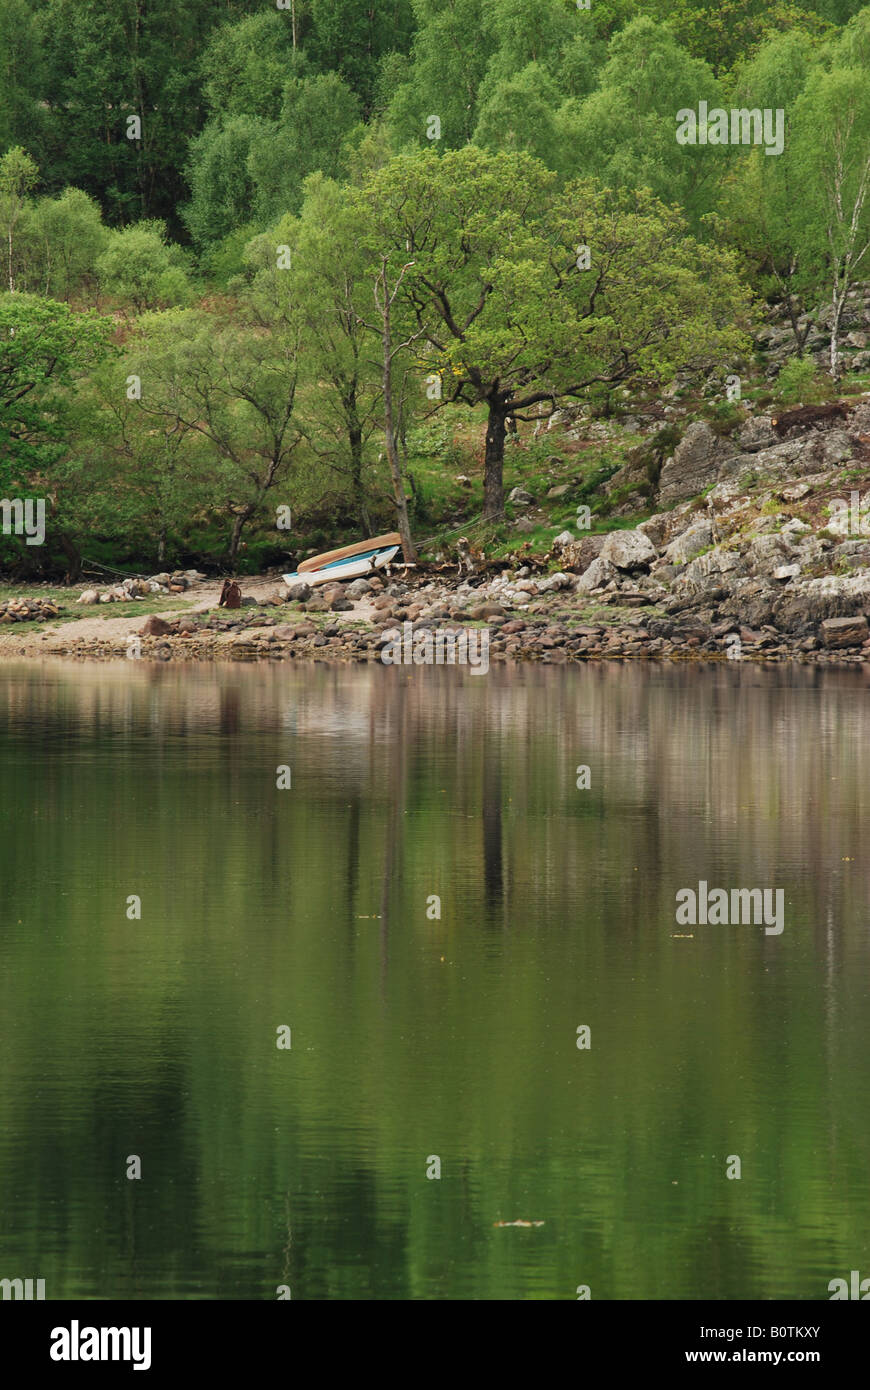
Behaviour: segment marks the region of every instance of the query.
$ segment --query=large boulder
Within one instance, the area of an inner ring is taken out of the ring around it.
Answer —
[[[560,562],[564,568],[581,575],[600,554],[606,538],[599,534],[591,534],[560,547]]]
[[[605,558],[600,556],[593,560],[576,582],[576,592],[581,593],[588,593],[594,590],[603,588],[609,583],[620,578],[619,571]]]
[[[825,647],[833,649],[845,648],[859,646],[865,642],[870,634],[866,617],[862,614],[850,617],[836,618],[823,621],[821,625],[821,634]]]
[[[657,556],[657,551],[649,537],[640,530],[613,531],[607,535],[600,551],[600,557],[604,560],[608,561],[618,569],[628,571],[640,568],[647,568]]]
[[[672,457],[665,462],[659,479],[658,506],[660,510],[672,507],[676,503],[699,495],[716,482],[720,462],[727,451],[709,425],[700,420],[690,425]]]
[[[830,618],[849,617],[866,612],[870,606],[870,575],[845,576],[830,575],[815,579],[794,581],[776,606],[774,623],[782,630],[800,634],[812,632],[824,621]]]
[[[756,537],[748,547],[744,555],[744,559],[752,574],[762,577],[772,577],[775,571],[792,559],[791,549],[780,534],[773,533]]]
[[[690,561],[674,581],[675,586],[688,591],[697,593],[723,586],[728,586],[746,573],[745,565],[737,552],[717,546],[712,550]]]
[[[173,630],[171,626],[164,620],[155,615],[151,615],[146,620],[140,631],[142,636],[165,636],[171,634]]]
[[[853,537],[839,543],[831,548],[831,563],[833,567],[846,566],[853,569],[865,568],[870,567],[870,538]],[[822,544],[818,542],[820,550]]]
[[[772,425],[771,416],[756,416],[745,420],[738,433],[738,440],[741,452],[752,453],[764,448],[771,447],[777,443],[777,437]]]
[[[732,619],[751,628],[756,629],[773,623],[776,603],[781,594],[780,586],[761,579],[743,578],[736,581],[728,597],[718,606],[721,619]]]
[[[870,435],[870,402],[862,402],[855,407],[849,418],[848,426],[849,434],[855,437]]]
[[[669,563],[681,565],[687,563],[713,544],[712,524],[708,518],[699,518],[667,546],[665,554]]]
[[[668,532],[668,526],[670,517],[670,513],[656,513],[645,521],[640,523],[636,529],[646,535],[657,549],[661,548]]]

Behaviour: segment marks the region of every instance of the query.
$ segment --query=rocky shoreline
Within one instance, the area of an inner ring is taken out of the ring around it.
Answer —
[[[156,618],[132,622],[124,635],[65,639],[62,627],[48,648],[37,639],[18,650],[8,645],[0,648],[0,654],[112,661],[125,657],[162,662],[242,662],[300,660],[347,662],[382,662],[385,646],[404,633],[454,635],[486,633],[488,662],[536,662],[548,664],[605,660],[728,661],[858,664],[870,661],[870,636],[864,613],[821,619],[818,633],[784,632],[771,623],[753,628],[720,614],[734,596],[719,585],[705,604],[640,587],[637,579],[615,583],[609,591],[578,592],[579,577],[563,571],[537,578],[521,572],[458,584],[417,575],[401,581],[357,581],[354,595],[344,585],[310,599],[280,601],[278,595],[235,613],[184,616],[171,622]],[[632,533],[616,532],[613,545]],[[836,589],[825,602],[835,601],[841,591]],[[870,603],[870,575],[865,592]]]
[[[652,517],[610,532],[561,531],[543,558],[521,557],[459,577],[454,567],[435,564],[312,589],[257,580],[259,599],[247,594],[239,611],[217,610],[215,590],[192,571],[150,580],[194,603],[191,612],[108,622],[105,636],[78,622],[20,636],[0,627],[0,654],[96,660],[128,656],[155,661],[378,661],[398,633],[485,636],[488,661],[558,663],[604,660],[739,661],[854,665],[870,662],[870,404],[867,400],[747,418],[730,439],[699,420],[690,425],[655,481]],[[622,501],[632,485],[629,467],[605,485]],[[14,617],[32,616],[23,598]],[[429,664],[425,652],[413,664]]]

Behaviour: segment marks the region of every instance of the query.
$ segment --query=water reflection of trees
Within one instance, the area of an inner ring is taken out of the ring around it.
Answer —
[[[142,1278],[156,1277],[169,1224],[206,1269],[218,1231],[242,1260],[252,1249],[273,1251],[278,1277],[286,1265],[287,1201],[294,1212],[294,1284],[325,1294],[363,1289],[350,1275],[363,1235],[390,1265],[394,1293],[428,1287],[470,1241],[496,1296],[518,1276],[487,1244],[492,1219],[545,1215],[554,1233],[545,1286],[574,1287],[578,1229],[593,1274],[618,1296],[688,1296],[694,1291],[809,1294],[798,1267],[820,1232],[846,1263],[867,1210],[854,1159],[869,1143],[866,1064],[867,868],[862,848],[870,794],[870,706],[862,673],[685,667],[493,668],[487,678],[458,671],[307,666],[150,668],[121,666],[7,666],[0,677],[0,850],[6,929],[0,1008],[16,1048],[0,1089],[11,1132],[42,1134],[36,1042],[62,1030],[65,1044],[51,1064],[52,1097],[67,1096],[62,1153],[39,1150],[0,1173],[3,1189],[27,1193],[28,1209],[65,1211],[67,1241],[88,1259],[116,1170],[107,1157],[93,1168],[94,1199],[60,1200],[73,1175],[90,1171],[95,1113],[107,1155],[137,1126],[157,1153],[167,1143],[180,1185],[152,1229],[129,1214],[119,1260],[134,1250]],[[745,929],[674,941],[674,891],[702,879],[786,888],[786,933],[776,940]],[[463,1177],[460,1206],[436,1218],[406,1173],[441,1144]],[[294,1073],[277,1074],[264,1054],[263,1031],[288,1018],[294,1022]],[[721,1151],[748,1154],[753,1184],[712,1184],[707,1159]],[[577,1022],[592,1025],[594,1044],[580,1082],[572,1036]],[[142,887],[148,906],[141,928],[124,928],[122,899]],[[276,791],[277,764],[292,765],[293,790]],[[577,764],[592,767],[592,789],[575,788]],[[426,919],[428,895],[442,896],[442,921]],[[161,1115],[183,1136],[177,1155]]]

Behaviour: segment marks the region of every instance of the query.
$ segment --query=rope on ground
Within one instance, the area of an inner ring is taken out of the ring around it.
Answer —
[[[137,573],[131,574],[128,572],[118,570],[112,567],[103,565],[86,557],[82,557],[82,574],[92,573],[96,570],[123,578],[132,578],[141,579],[148,578],[143,574]],[[87,570],[85,566],[89,567]]]
[[[483,526],[491,525],[492,521],[484,518],[481,513],[477,518],[473,518],[450,531],[437,533],[432,536],[420,539],[417,545],[424,546],[449,540],[453,536],[473,532]]]

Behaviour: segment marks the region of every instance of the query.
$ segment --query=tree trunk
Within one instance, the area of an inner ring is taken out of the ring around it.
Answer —
[[[365,501],[365,492],[363,484],[363,430],[357,414],[355,398],[347,402],[346,413],[351,460],[351,482],[354,505],[367,532],[372,529]]]
[[[64,579],[65,584],[70,585],[77,583],[81,575],[82,567],[82,557],[72,539],[65,533],[59,533],[58,542],[68,562],[69,567]]]
[[[793,297],[790,293],[787,298],[787,306],[791,327],[795,341],[798,359],[804,356],[804,349],[813,323],[809,321],[802,332],[798,325],[799,314]]]
[[[842,311],[845,300],[845,292],[841,298],[835,289],[832,303],[833,311],[831,330],[830,357],[830,375],[835,383],[840,379],[839,363],[839,334]]]
[[[228,552],[228,561],[234,573],[241,540],[242,532],[245,525],[252,513],[250,508],[247,508],[234,516]]]
[[[489,413],[487,426],[484,471],[484,500],[483,519],[488,520],[500,519],[504,512],[503,470],[507,411],[503,401],[497,396],[492,396],[489,402]]]
[[[398,529],[401,537],[404,560],[411,564],[417,559],[412,539],[406,498],[395,434],[392,387],[392,366],[390,301],[384,272],[383,281],[384,298],[383,309],[383,389],[386,450],[390,468],[397,516]]]

